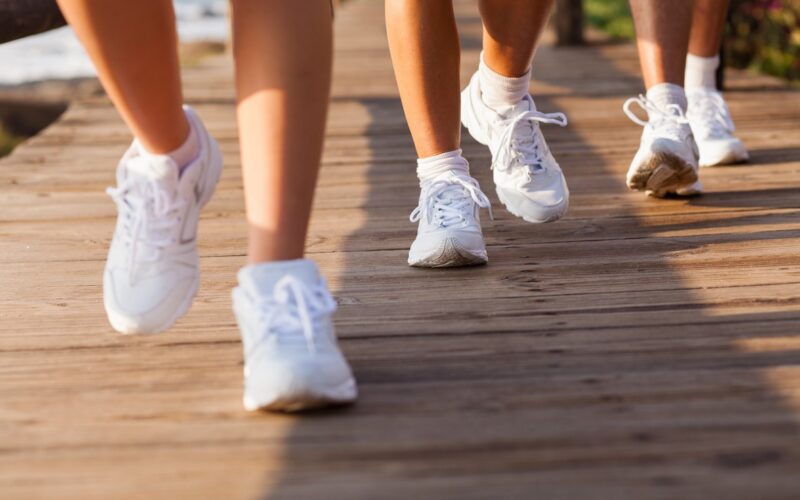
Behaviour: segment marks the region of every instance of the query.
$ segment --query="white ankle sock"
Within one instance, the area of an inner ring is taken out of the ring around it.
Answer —
[[[237,272],[238,283],[248,289],[256,292],[260,295],[267,296],[272,295],[275,286],[280,279],[288,275],[292,275],[306,284],[317,284],[319,280],[319,271],[317,265],[311,260],[304,258],[290,260],[263,262],[246,265]]]
[[[509,77],[501,75],[490,68],[485,62],[483,53],[481,53],[479,71],[479,80],[483,103],[497,111],[510,108],[514,106],[525,97],[528,91],[531,75],[530,68],[525,75],[518,77]]]
[[[467,160],[463,158],[461,149],[458,149],[437,155],[424,158],[417,159],[417,175],[420,181],[420,186],[427,184],[443,173],[449,171],[459,172],[469,176],[469,166]]]
[[[667,83],[663,83],[650,87],[647,91],[646,95],[647,99],[653,102],[659,107],[664,108],[668,105],[674,104],[679,106],[681,110],[685,113],[687,108],[687,99],[685,93],[684,88],[678,85]]]
[[[716,71],[720,63],[719,56],[709,57],[702,57],[689,54],[687,56],[685,74],[685,89],[700,88],[707,88],[716,89]]]
[[[188,166],[196,159],[200,151],[200,141],[196,130],[191,121],[189,119],[189,135],[181,146],[174,150],[158,156],[168,156],[174,161],[181,173]],[[156,154],[145,151],[148,154]]]

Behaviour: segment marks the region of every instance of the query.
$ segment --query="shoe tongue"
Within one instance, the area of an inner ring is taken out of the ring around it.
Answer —
[[[128,174],[154,181],[166,188],[176,188],[179,181],[179,170],[176,164],[170,157],[163,155],[152,155],[144,153],[129,160],[126,166]]]
[[[663,110],[664,113],[648,112],[648,124],[660,133],[671,135],[679,135],[683,126],[689,127],[688,125],[684,125],[679,122],[680,116],[679,111],[672,107]]]
[[[239,285],[249,294],[253,296],[271,296],[278,281],[288,275],[292,276],[308,286],[313,286],[319,284],[320,276],[318,268],[314,262],[308,259],[297,259],[285,261],[278,261],[245,266],[237,274]]]
[[[439,200],[446,201],[450,201],[463,198],[466,194],[466,189],[455,180],[460,176],[464,175],[469,176],[469,172],[466,168],[465,170],[451,170],[442,173],[430,181],[430,183],[445,182],[453,186],[458,186],[459,189],[446,189],[440,192],[437,197]]]
[[[514,134],[514,139],[524,143],[529,143],[533,140],[533,136],[535,133],[535,124],[527,120],[518,124]],[[532,98],[525,98],[518,103],[506,113],[506,117],[510,119],[520,114],[530,111],[536,112],[537,110],[536,106]]]
[[[537,110],[535,103],[532,98],[525,98],[508,110],[511,111],[506,113],[510,116],[508,117],[530,111],[536,112]]]

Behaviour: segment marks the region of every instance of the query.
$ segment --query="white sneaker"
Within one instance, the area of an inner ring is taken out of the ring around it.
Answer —
[[[410,216],[410,222],[419,222],[417,236],[410,249],[408,261],[410,266],[421,267],[453,267],[485,264],[488,260],[480,224],[479,208],[488,208],[491,218],[491,202],[481,190],[477,181],[468,175],[452,171],[446,171],[425,185],[421,191],[418,207],[413,210]]]
[[[627,174],[627,185],[634,190],[646,191],[649,196],[662,197],[698,182],[698,152],[688,121],[678,105],[669,105],[665,108],[661,108],[641,94],[640,97],[627,99],[622,109],[632,121],[644,127],[640,147],[633,159]],[[630,108],[632,104],[637,104],[649,114],[649,121],[645,121],[636,116]]]
[[[117,172],[117,187],[106,190],[118,207],[118,218],[104,273],[104,306],[113,329],[123,333],[156,333],[168,328],[189,309],[199,283],[198,257],[196,247],[197,224],[201,208],[210,200],[221,172],[222,157],[218,146],[195,113],[186,106],[185,112],[201,143],[200,155],[179,175],[178,167],[169,157],[143,154],[136,140],[120,161]]]
[[[568,125],[564,113],[539,113],[531,96],[527,95],[515,107],[500,115],[482,101],[478,72],[461,95],[461,110],[462,122],[476,141],[489,147],[493,158],[492,168],[494,181],[499,199],[511,213],[529,222],[535,223],[552,222],[562,217],[569,207],[569,192],[563,173],[550,151],[540,129],[540,123],[556,124],[562,127]]]
[[[699,167],[706,167],[744,162],[750,157],[743,143],[733,135],[735,128],[727,106],[721,94],[714,89],[700,88],[695,88],[686,91],[688,103],[687,117],[699,150]]]
[[[244,351],[244,405],[247,410],[260,410],[295,411],[353,402],[357,396],[356,384],[349,366],[338,346],[331,317],[337,306],[313,262],[305,259],[248,266],[238,272],[239,286],[233,289],[233,307],[242,338]]]

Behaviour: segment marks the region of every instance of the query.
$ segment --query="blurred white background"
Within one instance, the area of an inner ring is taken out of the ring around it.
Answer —
[[[11,85],[48,79],[67,79],[94,75],[93,66],[86,56],[70,28],[66,27],[54,31],[4,44],[0,44],[0,85]],[[227,39],[229,27],[226,18],[227,2],[223,0],[175,0],[176,14],[181,41],[223,41]]]

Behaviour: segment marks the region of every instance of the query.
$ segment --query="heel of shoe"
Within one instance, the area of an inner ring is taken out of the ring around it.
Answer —
[[[471,80],[469,85],[461,92],[461,123],[467,130],[472,138],[477,142],[487,147],[489,143],[489,138],[484,136],[483,132],[477,124],[478,120],[471,102],[473,97],[469,94],[477,83]],[[476,78],[474,75],[472,79]]]
[[[208,146],[211,150],[210,161],[208,168],[212,169],[205,177],[205,184],[203,188],[203,195],[200,201],[200,206],[203,207],[209,202],[213,195],[221,175],[223,164],[223,158],[218,144],[215,139],[209,135],[208,138],[209,142]]]

